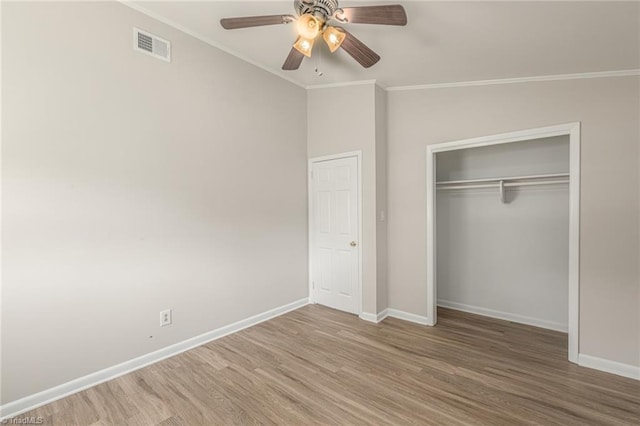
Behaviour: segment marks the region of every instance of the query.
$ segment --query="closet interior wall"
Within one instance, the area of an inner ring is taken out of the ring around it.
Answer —
[[[502,203],[497,182],[493,188],[471,187],[464,189],[446,189],[449,185],[441,185],[436,195],[437,267],[437,295],[438,305],[507,319],[566,332],[568,320],[569,183],[526,186],[508,186]],[[565,174],[569,172],[569,136],[560,136],[535,140],[444,152],[436,154],[436,182],[506,177]]]

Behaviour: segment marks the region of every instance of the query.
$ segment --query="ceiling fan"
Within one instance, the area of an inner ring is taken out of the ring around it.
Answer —
[[[331,22],[393,25],[404,26],[407,22],[406,13],[402,5],[383,5],[339,8],[337,0],[294,0],[294,9],[298,15],[273,15],[227,18],[221,19],[220,23],[226,30],[270,25],[296,23],[298,37],[282,67],[283,70],[297,70],[305,56],[310,57],[316,39],[320,34],[333,54],[339,47],[344,50],[365,68],[369,68],[380,60],[380,56],[342,27],[330,25]]]

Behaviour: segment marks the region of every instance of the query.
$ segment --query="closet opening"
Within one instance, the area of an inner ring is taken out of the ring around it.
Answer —
[[[445,307],[569,333],[568,361],[578,363],[579,280],[579,189],[580,123],[562,125],[432,145],[427,146],[427,301],[429,325],[437,324],[437,306]]]

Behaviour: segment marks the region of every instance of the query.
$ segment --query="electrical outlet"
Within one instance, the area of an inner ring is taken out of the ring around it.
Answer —
[[[171,308],[166,310],[160,312],[160,326],[164,326],[171,325],[172,323],[172,312]]]

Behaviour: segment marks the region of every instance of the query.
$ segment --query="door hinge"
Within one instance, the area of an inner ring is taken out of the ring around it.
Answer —
[[[316,282],[312,281],[312,289],[315,289],[315,283]]]

